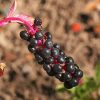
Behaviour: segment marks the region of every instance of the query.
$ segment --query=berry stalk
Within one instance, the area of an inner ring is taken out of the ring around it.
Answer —
[[[33,26],[31,26],[29,22],[23,19],[16,17],[8,17],[10,18],[6,18],[2,20],[0,20],[0,26],[3,26],[9,23],[14,22],[20,23],[27,27],[28,30],[27,30],[30,35],[34,35],[36,32],[36,26],[34,29]]]

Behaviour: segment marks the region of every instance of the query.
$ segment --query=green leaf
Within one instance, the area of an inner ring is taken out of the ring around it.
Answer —
[[[100,61],[98,64],[97,62],[95,69],[96,67],[95,72],[95,76],[96,74],[95,79],[95,80],[98,86],[99,85],[100,87]]]

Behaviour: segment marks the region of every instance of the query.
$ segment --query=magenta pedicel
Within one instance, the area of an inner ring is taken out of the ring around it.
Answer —
[[[74,61],[72,57],[65,55],[65,54],[61,48],[59,44],[55,43],[53,43],[52,38],[52,36],[50,32],[48,32],[44,31],[44,30],[41,25],[42,25],[42,22],[40,18],[38,17],[37,17],[34,19],[31,17],[24,15],[14,15],[14,14],[16,7],[16,1],[14,0],[6,17],[5,18],[0,20],[0,26],[4,26],[9,23],[15,22],[23,24],[26,28],[26,30],[20,32],[20,37],[28,42],[29,42],[28,49],[31,53],[35,56],[37,63],[41,64],[43,67],[43,68],[49,76],[54,76],[62,82],[64,82],[64,86],[68,89],[70,89],[78,85],[80,81],[83,76],[83,71],[80,70],[78,66]],[[3,71],[0,67],[0,75],[2,75],[2,71]]]

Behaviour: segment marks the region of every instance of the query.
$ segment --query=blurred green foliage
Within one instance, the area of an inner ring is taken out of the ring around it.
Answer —
[[[68,90],[67,88],[66,90],[62,84],[57,86],[56,89],[57,92],[63,92],[67,91],[71,96],[72,97],[71,100],[93,100],[92,92],[93,94],[93,92],[98,90],[100,87],[100,63],[98,63],[97,65],[96,63],[95,72],[95,76],[93,77],[88,77],[85,75],[84,74],[83,80],[83,84]],[[98,100],[100,99],[99,95],[97,99]]]

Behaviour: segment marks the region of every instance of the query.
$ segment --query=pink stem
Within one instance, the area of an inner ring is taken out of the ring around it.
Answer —
[[[28,28],[28,33],[29,31],[30,35],[34,35],[36,33],[36,29],[35,29],[31,26],[29,22],[23,19],[15,17],[8,17],[10,18],[6,18],[2,20],[0,20],[0,26],[3,26],[9,22],[18,22],[22,24]]]

